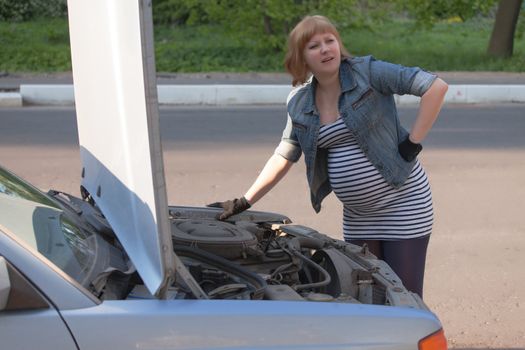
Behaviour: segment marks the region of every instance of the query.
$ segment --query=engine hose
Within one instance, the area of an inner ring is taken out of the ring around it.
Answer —
[[[302,248],[316,249],[317,250],[324,248],[325,244],[326,243],[318,239],[311,237],[294,237],[287,242],[287,247],[291,248],[289,249],[294,249],[298,251]]]
[[[302,254],[298,251],[294,249],[290,250],[294,255],[302,260],[320,272],[324,276],[324,280],[318,282],[306,284],[298,285],[292,287],[296,290],[300,290],[308,288],[316,288],[328,285],[331,281],[331,277],[329,273],[323,268],[319,265],[309,259]]]
[[[278,274],[291,267],[296,266],[292,263],[289,263],[282,265],[278,267],[271,273],[270,277],[273,278]]]
[[[256,274],[243,268],[242,267],[223,258],[200,249],[193,247],[188,247],[177,245],[174,249],[175,253],[180,256],[184,256],[195,259],[218,268],[226,272],[240,277],[246,280],[249,284],[253,286],[254,290],[252,298],[258,300],[263,298],[264,294],[264,290],[267,286],[266,282],[263,278]]]

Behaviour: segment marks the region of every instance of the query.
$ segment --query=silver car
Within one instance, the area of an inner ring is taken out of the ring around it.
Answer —
[[[90,196],[81,199],[56,191],[42,192],[5,169],[0,167],[0,337],[5,349],[130,349],[135,348],[168,349],[417,349],[424,339],[431,343],[444,341],[439,321],[416,295],[408,292],[387,265],[359,247],[332,239],[306,227],[292,224],[282,215],[249,211],[226,222],[215,221],[216,210],[207,208],[169,207],[169,219],[174,250],[190,274],[191,282],[179,275],[167,289],[164,299],[155,298],[147,289],[130,256]]]
[[[443,350],[447,347],[441,323],[417,295],[408,291],[390,267],[363,248],[334,239],[307,227],[294,224],[285,215],[252,211],[233,216],[226,222],[215,220],[218,209],[167,205],[157,105],[150,2],[144,1],[69,0],[68,5],[77,119],[82,167],[82,185],[78,197],[50,189],[46,194],[0,166],[0,342],[2,349],[275,349],[396,349]]]

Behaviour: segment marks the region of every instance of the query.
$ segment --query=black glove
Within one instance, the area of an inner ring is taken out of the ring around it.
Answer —
[[[411,142],[408,136],[407,137],[407,138],[398,145],[398,150],[403,159],[404,159],[408,162],[409,162],[413,161],[423,148],[421,144]]]
[[[217,202],[206,205],[209,207],[222,208],[223,212],[215,217],[219,220],[225,220],[231,216],[242,212],[250,208],[252,206],[248,202],[244,196],[237,199],[237,198],[223,202]]]

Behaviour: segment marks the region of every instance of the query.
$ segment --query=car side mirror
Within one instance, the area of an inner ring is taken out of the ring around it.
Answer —
[[[11,288],[11,284],[7,267],[7,263],[4,257],[0,257],[0,311],[4,310],[6,306],[8,301]]]

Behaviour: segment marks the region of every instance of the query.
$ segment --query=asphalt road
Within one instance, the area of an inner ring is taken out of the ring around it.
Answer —
[[[425,142],[420,158],[430,178],[435,206],[435,226],[429,249],[425,290],[425,300],[442,320],[451,348],[470,348],[525,349],[525,272],[525,225],[523,200],[525,196],[525,105],[496,105],[455,106],[445,108]],[[285,107],[240,107],[232,108],[162,107],[160,111],[168,197],[171,204],[199,205],[242,195],[254,179],[277,144],[285,121]],[[54,188],[77,194],[80,180],[80,164],[74,110],[70,108],[27,107],[16,109],[0,109],[0,163],[43,189]],[[291,217],[294,222],[313,227],[336,238],[341,238],[341,207],[333,195],[325,200],[321,213],[317,215],[310,206],[302,159],[278,186],[257,204],[254,209],[280,212]],[[414,107],[400,108],[402,123],[408,126],[417,113]]]
[[[278,142],[285,120],[285,107],[160,107],[163,146],[167,151],[181,146],[191,148],[206,148],[210,144],[221,147],[228,147],[241,143],[263,145],[273,145]],[[448,149],[452,148],[471,149],[489,148],[494,149],[525,148],[525,138],[522,134],[525,130],[525,106],[521,104],[509,104],[507,105],[470,105],[445,107],[425,143],[425,147],[431,149]],[[67,107],[27,107],[23,108],[0,108],[0,146],[29,146],[33,145],[75,147],[78,143],[74,109]],[[400,114],[403,124],[409,125],[415,116],[417,110],[413,107],[400,108]]]

